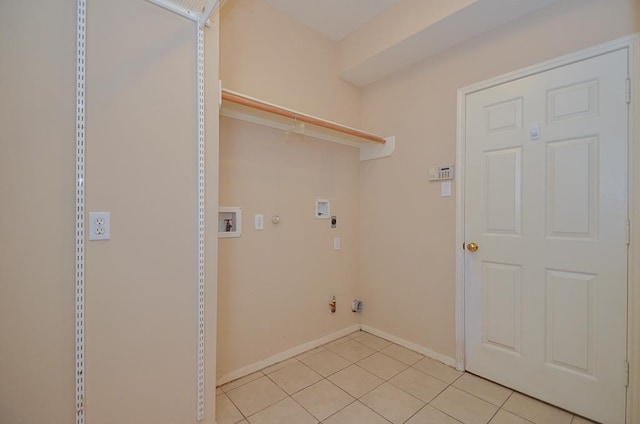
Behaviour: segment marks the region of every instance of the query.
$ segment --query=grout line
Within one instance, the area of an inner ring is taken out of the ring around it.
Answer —
[[[380,377],[376,375],[365,369],[356,363],[352,364],[364,371],[382,380],[382,382],[363,394],[359,397],[356,399],[360,400],[365,396],[378,388],[383,385],[386,381]]]
[[[351,405],[357,402],[365,407],[384,420],[389,423],[391,423],[391,421],[390,421],[379,413],[360,400],[360,398],[357,398],[355,401],[350,404]],[[344,409],[347,407],[343,408]]]
[[[461,388],[453,385],[457,379],[455,381],[450,384],[447,388],[451,387],[471,396],[475,397],[477,399],[490,405],[499,408],[497,409],[501,409],[501,407],[494,404],[484,399],[480,398],[480,397]]]
[[[379,349],[357,341],[355,338],[368,334],[379,339],[387,340],[383,338],[361,330],[344,336],[338,340],[345,339],[342,343],[335,344],[336,347],[348,342],[353,341],[368,348],[374,352],[356,361],[353,361],[326,346],[337,341],[333,341],[309,350],[309,351],[321,347],[339,357],[345,359],[350,364],[326,376],[324,376],[303,362],[304,361],[297,358],[305,352],[295,356],[284,360],[256,372],[262,375],[228,391],[230,392],[251,383],[256,381],[264,376],[286,394],[286,397],[253,413],[252,416],[263,411],[284,400],[288,397],[312,416],[317,419],[310,411],[293,398],[294,395],[324,380],[341,391],[345,393],[354,400],[342,408],[341,408],[322,421],[318,420],[320,424],[327,419],[341,411],[356,402],[358,402],[366,407],[378,416],[382,417],[385,421],[389,422],[387,419],[360,400],[367,395],[386,383],[421,402],[425,401],[416,397],[390,382],[391,379],[411,368],[416,371],[442,382],[446,384],[446,387],[433,397],[430,402],[424,402],[426,404],[417,410],[409,419],[427,406],[434,408],[448,416],[449,415],[430,405],[432,401],[442,394],[446,390],[454,384],[464,373],[455,378],[451,383],[442,380],[413,366],[428,356],[415,352],[423,356],[411,366],[381,351],[397,343],[391,343]],[[286,365],[274,370],[267,374],[264,369],[273,367],[291,360],[295,359],[297,363],[301,364],[315,373],[322,378],[302,388],[291,394],[288,393],[273,380],[270,375],[286,367]],[[328,378],[352,366],[353,365],[381,380],[381,382],[360,396],[356,397],[347,392]],[[371,357],[378,352],[385,356],[402,364],[406,368],[386,379],[381,377],[362,367],[359,362]],[[250,417],[246,416],[222,388],[224,385],[220,386],[222,393],[230,400],[232,404],[238,411],[245,421]],[[456,389],[460,390],[479,399],[485,401],[476,396],[461,389],[456,387]],[[319,352],[304,359],[305,360],[324,352]],[[411,351],[403,346],[399,345],[398,346]],[[231,384],[233,381],[224,384]]]
[[[318,422],[321,424],[333,416],[337,414],[351,405],[356,402],[358,402],[358,399],[354,398],[354,400],[345,406],[341,408],[322,420]],[[315,416],[313,417],[317,419]],[[353,397],[352,395],[351,397]]]
[[[243,419],[247,419],[243,412],[240,409],[226,393],[223,393],[223,395],[227,397],[227,398],[240,414],[241,415]],[[243,420],[238,421],[239,422]],[[217,411],[217,408],[216,409]]]
[[[405,423],[409,421],[410,420],[421,411],[426,408],[426,407],[430,405],[427,402],[425,405],[420,408],[413,414],[404,421]]]
[[[265,376],[269,379],[269,380],[273,382],[276,386],[285,392],[290,397],[321,381],[325,378],[320,374],[314,370],[307,366],[301,362],[300,363],[301,365],[307,368],[315,374],[322,378],[313,382],[299,389],[292,393],[289,393],[274,380],[270,376],[287,367],[284,367]]]
[[[507,397],[500,405],[496,405],[462,388],[454,384],[467,373],[464,372],[450,382],[444,381],[437,377],[414,367],[414,365],[421,361],[423,358],[417,361],[412,365],[407,364],[382,352],[381,349],[376,349],[363,343],[357,342],[353,337],[348,338],[368,347],[376,351],[355,362],[326,347],[326,345],[319,346],[341,358],[343,358],[349,362],[348,365],[326,376],[324,376],[296,357],[293,357],[271,366],[272,367],[281,363],[292,359],[296,359],[297,363],[301,364],[321,377],[322,378],[300,389],[293,393],[289,394],[272,379],[271,380],[270,375],[284,368],[284,366],[268,374],[260,370],[256,372],[262,375],[235,388],[229,391],[230,392],[265,377],[286,394],[286,397],[253,413],[252,416],[263,411],[288,398],[292,400],[321,424],[341,411],[357,402],[364,406],[378,416],[388,422],[388,420],[361,400],[366,396],[381,386],[386,383],[419,401],[424,402],[424,400],[420,399],[403,389],[397,386],[391,382],[392,379],[411,368],[412,369],[446,384],[446,386],[441,390],[427,403],[406,419],[409,420],[421,411],[428,406],[453,419],[457,420],[456,418],[437,408],[431,403],[447,390],[452,387],[488,404],[497,408],[494,414],[489,418],[488,423],[495,419],[495,418],[501,410],[507,413],[512,414],[524,420],[528,423],[536,424],[514,412],[508,410],[504,408],[507,402],[518,392],[509,388],[504,388],[512,392]],[[353,400],[321,421],[292,396],[312,386],[321,382],[323,380],[327,380],[327,382],[353,399]],[[332,381],[328,378],[352,366],[356,366],[361,370],[380,379],[380,383],[358,397],[352,395]],[[376,352],[380,352],[384,355],[405,365],[404,369],[388,378],[384,379],[361,366],[359,362],[371,357]],[[226,397],[241,415],[243,420],[248,420],[249,416],[246,416],[228,395],[228,392],[222,390],[222,394]],[[571,414],[572,423],[575,421],[576,415],[566,411]],[[319,352],[304,359],[306,360],[316,355],[324,352]],[[496,383],[483,379],[489,383],[504,387]],[[370,334],[365,332],[360,332],[363,334]],[[350,341],[346,339],[345,343]],[[343,344],[341,343],[335,346]]]
[[[464,375],[464,371],[460,376],[457,377],[451,382],[446,381],[438,377],[428,373],[427,372],[415,367],[415,363],[414,365],[410,367],[422,373],[438,380],[448,385],[451,385],[461,377]],[[447,366],[446,364],[443,365]]]
[[[229,393],[223,389],[223,387],[243,378],[249,377],[248,376],[247,374],[247,376],[231,381],[220,386],[219,387],[225,394]],[[236,390],[237,389],[258,379],[262,377],[257,377],[257,378],[242,384],[229,390],[230,391]],[[261,376],[267,376],[260,370],[250,374],[249,375],[252,375],[260,372]]]
[[[499,406],[498,408],[495,412],[489,419],[487,422],[487,423],[491,423],[491,422],[499,412],[501,409]]]
[[[289,396],[293,402],[294,402],[298,405],[304,410],[312,417],[320,423],[320,420],[319,420],[306,408],[301,404],[295,400],[296,399],[292,397],[294,396]]]
[[[430,404],[437,398],[445,391],[451,387],[456,387],[452,385],[464,374],[463,372],[463,374],[450,383],[444,383],[449,384],[443,389],[430,401],[424,406],[429,406],[434,409],[451,418],[454,420],[459,422],[460,421],[456,418],[441,410],[434,405]],[[437,379],[441,382],[442,380]]]

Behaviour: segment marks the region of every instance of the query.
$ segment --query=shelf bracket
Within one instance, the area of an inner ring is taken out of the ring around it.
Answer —
[[[385,144],[374,144],[370,143],[364,144],[360,146],[360,161],[366,161],[381,158],[387,157],[391,156],[395,149],[395,136],[385,137]]]

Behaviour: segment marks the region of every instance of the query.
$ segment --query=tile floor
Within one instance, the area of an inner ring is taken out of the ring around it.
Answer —
[[[319,424],[461,424],[587,424],[592,422],[566,412],[470,374],[458,372],[454,369],[410,350],[365,332],[357,332],[222,386],[217,391],[216,424]]]

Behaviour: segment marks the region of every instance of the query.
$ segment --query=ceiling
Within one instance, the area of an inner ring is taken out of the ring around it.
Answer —
[[[415,63],[480,35],[512,20],[520,18],[559,0],[263,0],[280,11],[330,39],[336,43],[338,73],[342,79],[362,87],[408,67]]]
[[[290,16],[307,26],[322,34],[333,41],[339,41],[359,28],[373,18],[386,11],[401,0],[264,0],[285,14]]]

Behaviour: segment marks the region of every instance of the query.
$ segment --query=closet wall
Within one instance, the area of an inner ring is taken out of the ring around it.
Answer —
[[[142,0],[88,1],[87,32],[86,211],[111,211],[111,240],[85,242],[85,416],[88,423],[196,423],[197,245],[195,105],[195,24]],[[0,2],[0,92],[0,251],[0,423],[75,422],[75,272],[75,136],[76,0],[53,1]],[[218,119],[217,114],[217,26],[206,29],[208,104],[214,111],[207,116],[207,207],[217,212]],[[213,224],[207,234],[206,390],[206,423],[214,423],[217,231]]]
[[[1,1],[0,6],[0,191],[0,345],[0,423],[16,423],[75,422],[74,360],[74,279],[75,91],[75,1],[49,1],[17,2]]]
[[[195,422],[197,329],[197,168],[195,75],[196,71],[196,30],[193,22],[143,1],[91,2],[88,31],[88,44],[87,211],[111,211],[111,240],[107,242],[88,242],[86,250],[87,368],[87,400],[91,408],[87,413],[91,423],[110,422]],[[207,204],[210,216],[208,262],[215,265],[216,169],[208,168],[210,188]],[[215,78],[209,80],[209,119],[215,119]],[[216,56],[215,26],[206,32],[209,51]],[[208,296],[215,296],[215,267],[209,266]],[[215,165],[217,143],[210,142],[209,165]],[[140,404],[139,396],[122,396],[123,385],[131,393],[144,394],[145,402]],[[210,126],[210,140],[216,140],[216,124]],[[217,71],[213,62],[207,71],[210,78]],[[215,349],[211,345],[209,363],[212,367]],[[140,31],[140,22],[145,22],[145,31]],[[209,423],[213,420],[209,401]],[[211,336],[216,328],[207,328]],[[209,327],[216,324],[210,318]],[[157,405],[172,405],[165,409]]]

